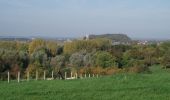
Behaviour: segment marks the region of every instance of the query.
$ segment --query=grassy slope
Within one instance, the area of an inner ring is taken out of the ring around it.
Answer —
[[[14,100],[12,99],[19,100],[170,100],[170,73],[165,71],[158,71],[154,67],[154,72],[151,74],[122,74],[111,76],[98,78],[94,78],[77,80],[70,80],[62,81],[64,80],[44,81],[37,81],[23,82],[18,84],[17,82],[13,82],[9,84],[6,83],[8,82],[0,82],[0,99],[5,100]]]

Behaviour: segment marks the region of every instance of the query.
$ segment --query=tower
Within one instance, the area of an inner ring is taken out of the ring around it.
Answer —
[[[89,35],[87,33],[86,38],[86,40],[89,40]]]

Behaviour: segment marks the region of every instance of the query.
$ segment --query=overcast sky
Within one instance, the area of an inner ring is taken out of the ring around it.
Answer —
[[[79,37],[88,34],[116,33],[124,33],[130,35],[131,37],[146,38],[170,38],[170,0],[0,0],[0,36],[37,36],[60,37]]]

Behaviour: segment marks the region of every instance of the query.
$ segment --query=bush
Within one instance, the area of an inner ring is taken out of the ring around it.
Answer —
[[[122,72],[121,71],[121,69],[113,67],[108,67],[110,68],[106,68],[104,71],[104,74],[107,75],[112,75],[118,73]]]

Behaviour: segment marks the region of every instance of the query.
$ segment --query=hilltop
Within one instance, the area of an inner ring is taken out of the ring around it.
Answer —
[[[110,39],[115,42],[130,42],[131,40],[132,39],[125,34],[103,34],[101,35],[89,35],[89,39],[102,38],[106,38]]]

